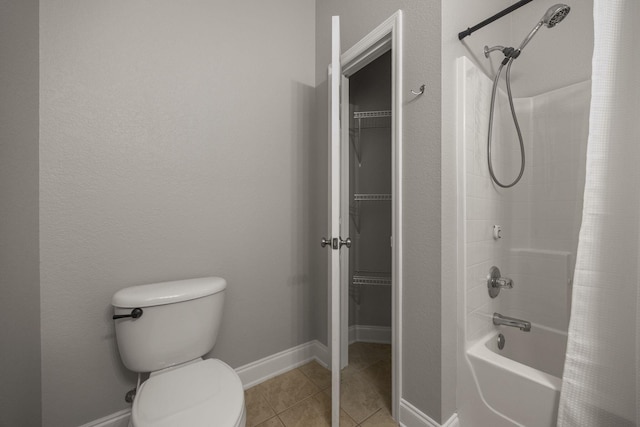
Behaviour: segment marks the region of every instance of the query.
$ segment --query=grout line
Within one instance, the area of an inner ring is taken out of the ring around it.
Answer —
[[[341,407],[340,409],[344,412],[349,419],[353,421],[353,422],[356,426],[357,427],[361,425],[361,423],[357,423],[353,417],[349,414]]]
[[[278,414],[274,407],[271,404],[260,388],[260,384],[255,386],[258,392],[263,399],[276,416]]]
[[[275,418],[278,418],[277,415],[275,415],[263,421],[255,427],[259,426],[266,423],[267,422]],[[253,427],[248,425],[247,425],[247,427]],[[279,421],[284,425],[281,420]]]
[[[258,384],[250,389],[256,388],[259,394],[265,401],[275,415],[267,420],[263,421],[263,423],[277,417],[283,426],[287,427],[283,420],[280,417],[281,414],[309,399],[313,399],[320,393],[324,393],[332,388],[329,386],[323,389],[318,386],[305,372],[298,367],[287,372],[281,374],[273,378],[274,379],[294,370],[298,370],[317,390],[317,391],[306,397],[296,402],[279,412],[273,407],[261,389],[261,384]],[[377,409],[366,417],[359,423],[340,405],[340,410],[344,412],[349,419],[351,419],[356,427],[361,427],[362,423],[366,422],[370,418],[382,410],[382,407]],[[379,363],[387,361],[383,358],[377,358],[376,360],[358,370],[353,371],[353,375],[361,374],[366,370]]]
[[[315,386],[321,391],[325,390],[327,388],[331,387],[331,383],[330,385],[324,388],[322,388],[308,375],[299,367],[297,369]],[[312,363],[314,362],[310,362],[308,363]],[[304,366],[306,365],[301,365]]]
[[[379,408],[376,410],[364,419],[363,419],[359,425],[360,425],[365,422],[369,419],[373,417],[375,415],[383,409],[381,408]]]
[[[290,409],[307,400],[314,398],[317,393],[322,391],[317,391],[319,392],[315,392],[309,396],[306,397],[294,403],[290,406],[286,408],[279,412],[277,412],[274,410],[278,416],[283,413]]]

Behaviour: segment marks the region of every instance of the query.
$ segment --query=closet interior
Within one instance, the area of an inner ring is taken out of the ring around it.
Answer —
[[[349,253],[349,344],[360,342],[391,344],[392,294],[392,282],[391,278],[392,258],[391,236],[392,230],[392,162],[391,127],[392,119],[391,52],[387,52],[360,70],[349,78],[349,133],[350,151],[349,178],[350,234],[354,243]]]

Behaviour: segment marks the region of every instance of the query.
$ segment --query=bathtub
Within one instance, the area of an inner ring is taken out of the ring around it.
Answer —
[[[501,326],[489,334],[471,344],[467,351],[467,358],[470,364],[476,384],[484,403],[497,415],[515,424],[530,427],[551,427],[556,425],[556,421],[567,337],[566,333],[539,325],[533,324],[530,332],[524,332],[514,328]],[[505,345],[502,351],[498,349],[497,341],[499,332],[505,336]]]

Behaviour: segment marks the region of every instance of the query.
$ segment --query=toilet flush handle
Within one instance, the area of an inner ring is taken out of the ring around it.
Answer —
[[[113,315],[113,317],[112,317],[114,320],[124,318],[132,318],[136,319],[142,316],[143,312],[144,311],[140,308],[134,308],[131,312],[130,314],[122,315]]]

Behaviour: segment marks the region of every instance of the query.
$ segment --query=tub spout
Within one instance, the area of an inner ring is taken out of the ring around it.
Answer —
[[[502,315],[498,313],[493,313],[493,325],[501,325],[519,328],[519,329],[528,333],[531,329],[531,322],[527,321]]]

